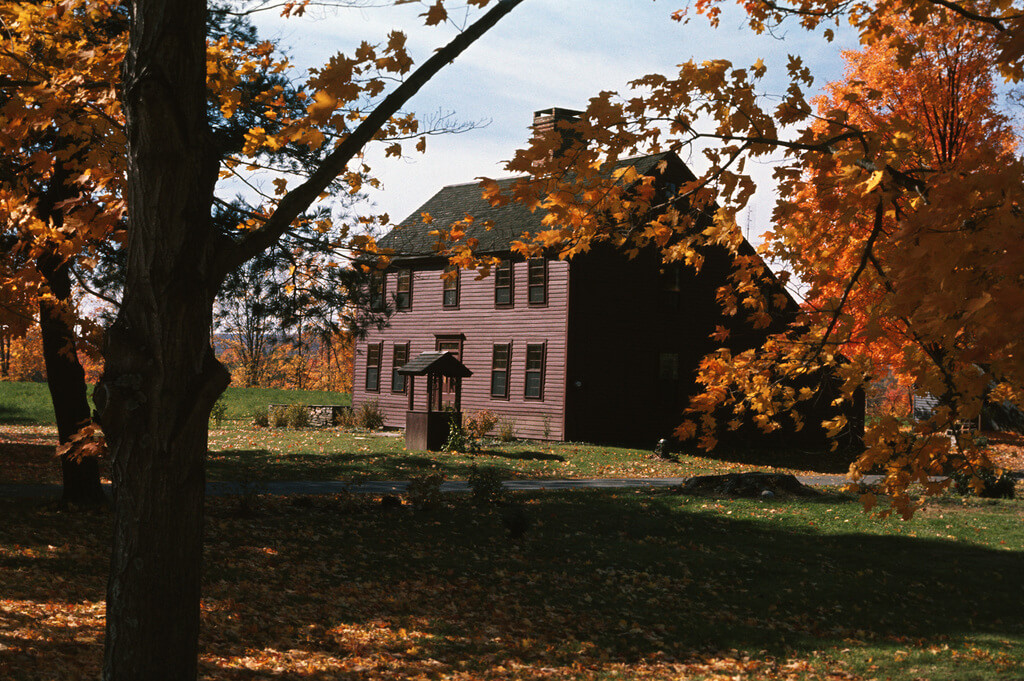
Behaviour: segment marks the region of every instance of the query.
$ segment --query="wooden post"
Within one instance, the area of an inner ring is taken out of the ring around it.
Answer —
[[[408,410],[413,412],[414,408],[414,376],[412,375],[407,376],[408,384]]]
[[[455,395],[455,409],[457,412],[461,411],[461,384],[462,380],[460,376],[453,378],[454,383]]]

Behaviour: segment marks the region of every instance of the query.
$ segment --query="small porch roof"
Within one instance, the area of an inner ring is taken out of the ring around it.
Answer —
[[[419,376],[430,374],[439,375],[450,378],[463,378],[471,376],[472,372],[449,351],[437,351],[435,352],[424,352],[409,361],[397,371],[400,375]]]

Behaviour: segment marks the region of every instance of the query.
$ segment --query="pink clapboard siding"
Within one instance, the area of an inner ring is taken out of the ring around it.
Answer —
[[[464,335],[461,360],[474,374],[463,381],[462,408],[467,415],[486,409],[514,422],[518,438],[564,440],[568,290],[569,264],[562,261],[548,261],[547,266],[547,304],[542,306],[530,306],[527,301],[527,263],[514,262],[514,308],[500,308],[494,306],[494,275],[476,281],[473,271],[460,271],[460,305],[454,309],[442,307],[442,281],[439,267],[413,270],[412,309],[395,312],[385,330],[372,330],[356,347],[353,404],[357,406],[370,399],[378,399],[384,413],[386,426],[404,428],[408,401],[407,393],[392,393],[393,345],[410,343],[410,359],[425,351],[435,351],[436,336]],[[527,345],[542,344],[546,347],[542,400],[524,398]],[[492,398],[490,392],[493,345],[511,343],[508,399]],[[383,342],[379,393],[367,392],[365,386],[367,344]],[[426,409],[426,380],[419,376],[415,386],[415,409]],[[391,301],[396,285],[396,271],[388,272],[386,295]]]

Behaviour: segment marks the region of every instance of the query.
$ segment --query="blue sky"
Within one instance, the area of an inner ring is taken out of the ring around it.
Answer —
[[[385,187],[371,196],[377,210],[399,222],[444,185],[470,181],[479,176],[505,176],[502,165],[527,139],[533,111],[551,107],[582,108],[590,97],[605,89],[626,92],[628,81],[648,73],[672,74],[678,64],[687,60],[727,59],[743,67],[762,57],[769,68],[766,91],[781,93],[783,80],[771,80],[772,72],[783,76],[788,54],[798,54],[813,68],[818,86],[841,75],[840,48],[854,46],[849,35],[842,44],[829,44],[794,27],[773,36],[758,36],[744,26],[738,12],[726,13],[718,29],[711,29],[700,16],[685,24],[671,20],[670,14],[684,5],[684,0],[527,0],[431,82],[413,100],[408,108],[420,114],[451,110],[462,121],[491,121],[487,126],[463,134],[430,138],[426,155],[415,154],[400,160],[369,156]],[[394,27],[407,32],[410,51],[419,63],[451,36],[451,29],[425,28],[417,15],[425,6],[415,4],[385,8],[311,10],[306,17],[283,19],[266,12],[256,18],[263,36],[278,39],[302,69],[322,64],[337,52],[351,53],[360,41],[381,42]],[[765,231],[771,210],[770,190],[766,187],[753,203],[752,234]],[[766,184],[771,169],[765,165],[754,172]],[[686,159],[699,174],[701,158]]]

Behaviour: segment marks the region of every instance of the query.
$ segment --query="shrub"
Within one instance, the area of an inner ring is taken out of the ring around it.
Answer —
[[[369,430],[378,430],[384,427],[384,415],[377,400],[368,400],[360,405],[354,414],[355,426]]]
[[[413,477],[407,490],[409,500],[413,507],[422,511],[434,510],[442,506],[442,496],[441,487],[444,477],[441,473],[432,473],[425,475]]]
[[[977,471],[977,478],[982,482],[979,489],[972,482],[975,477],[970,471],[959,470],[949,475],[953,479],[955,491],[963,496],[976,495],[985,498],[1007,498],[1011,499],[1015,497],[1015,484],[1013,478],[1000,471],[986,469]]]
[[[223,396],[220,396],[211,409],[210,417],[214,420],[216,427],[220,427],[227,411],[227,404]]]
[[[475,440],[481,440],[494,428],[498,421],[498,417],[494,412],[487,410],[481,410],[473,416],[468,418],[465,427],[469,437]]]
[[[503,496],[503,491],[502,479],[499,471],[492,468],[480,468],[473,466],[469,472],[468,479],[473,502],[477,505],[482,506],[499,502]]]
[[[506,418],[502,418],[497,424],[499,441],[504,442],[511,442],[516,440],[516,425],[514,420]]]
[[[481,448],[480,442],[487,433],[492,430],[497,422],[497,417],[494,413],[487,410],[482,410],[473,416],[466,419],[464,424],[453,418],[450,423],[449,437],[441,450],[449,452],[467,452],[472,453],[479,452]],[[448,409],[451,416],[455,414],[454,409]]]
[[[255,408],[253,412],[253,422],[256,427],[269,427],[269,413],[267,407],[260,406]]]
[[[297,429],[304,428],[309,425],[309,411],[307,406],[300,403],[288,405],[284,412],[285,421],[289,427]]]
[[[454,412],[452,409],[448,409],[449,415],[449,435],[447,440],[442,447],[442,451],[451,453],[466,452],[475,449],[475,443],[472,442],[461,422],[457,419],[451,417]]]
[[[275,428],[283,428],[288,425],[287,414],[287,408],[279,405],[270,410],[270,417],[271,425]]]
[[[355,418],[353,410],[349,407],[345,407],[335,412],[333,416],[333,426],[345,429],[352,429],[355,425]]]

